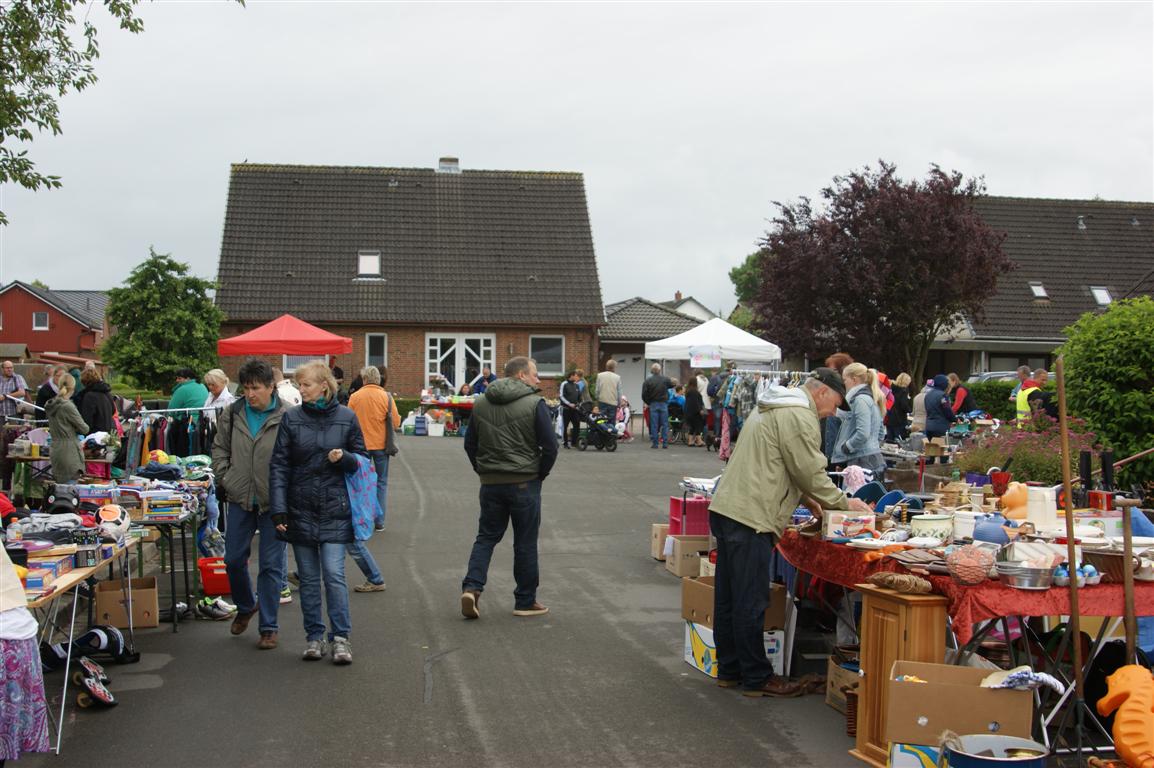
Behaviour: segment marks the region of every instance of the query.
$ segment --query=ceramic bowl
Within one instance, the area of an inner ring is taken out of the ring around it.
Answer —
[[[911,527],[912,535],[916,537],[932,537],[947,542],[953,538],[954,530],[954,516],[950,514],[922,514],[911,519]]]

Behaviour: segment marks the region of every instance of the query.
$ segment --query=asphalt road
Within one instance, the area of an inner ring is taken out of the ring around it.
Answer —
[[[344,667],[300,661],[304,640],[298,603],[281,607],[281,648],[258,652],[255,621],[245,636],[230,637],[227,622],[185,622],[177,635],[166,629],[139,632],[140,664],[110,668],[120,705],[107,711],[68,709],[63,756],[26,756],[20,766],[470,766],[854,766],[842,716],[825,705],[820,694],[792,700],[749,699],[721,688],[683,662],[679,582],[649,555],[649,526],[664,519],[679,476],[711,476],[721,470],[715,454],[680,446],[655,452],[642,440],[623,446],[615,453],[564,451],[544,488],[539,599],[552,609],[544,618],[512,617],[511,532],[495,553],[479,621],[464,621],[459,612],[460,585],[476,526],[478,485],[457,438],[406,438],[390,470],[389,529],[369,542],[387,580],[387,593],[351,594],[354,664]],[[59,673],[47,677],[50,696],[60,683]],[[347,561],[350,583],[360,572]]]

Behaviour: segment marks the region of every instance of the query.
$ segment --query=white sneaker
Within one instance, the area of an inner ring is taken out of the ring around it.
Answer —
[[[351,645],[348,639],[338,636],[334,636],[332,643],[332,660],[334,665],[347,665],[352,663]]]
[[[302,655],[302,659],[308,661],[315,661],[320,660],[325,656],[326,645],[323,640],[314,640],[308,642],[305,650]]]

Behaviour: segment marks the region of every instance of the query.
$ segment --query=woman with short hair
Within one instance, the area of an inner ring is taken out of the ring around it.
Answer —
[[[362,432],[354,412],[338,402],[339,387],[331,371],[323,362],[315,361],[296,368],[295,377],[303,401],[301,406],[287,410],[282,419],[270,463],[270,510],[280,538],[292,544],[300,583],[300,595],[307,645],[302,657],[306,661],[322,660],[327,649],[322,608],[322,581],[329,622],[327,639],[331,647],[333,664],[351,664],[349,594],[344,571],[346,545],[354,542],[351,504],[344,477],[358,469],[357,455],[367,458]]]
[[[203,382],[209,393],[204,403],[204,407],[213,409],[205,412],[210,420],[215,422],[220,410],[228,406],[237,399],[231,390],[229,378],[221,368],[209,370],[203,377]]]
[[[115,425],[115,417],[116,409],[110,387],[95,368],[86,368],[81,372],[80,379],[82,387],[74,396],[73,400],[83,421],[88,425],[90,433],[99,432],[113,432]]]

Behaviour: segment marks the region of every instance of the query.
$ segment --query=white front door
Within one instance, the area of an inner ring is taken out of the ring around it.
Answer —
[[[491,334],[472,334],[426,333],[426,360],[425,387],[443,379],[447,388],[453,393],[457,392],[463,384],[473,385],[480,379],[482,367],[494,367],[495,336]]]

